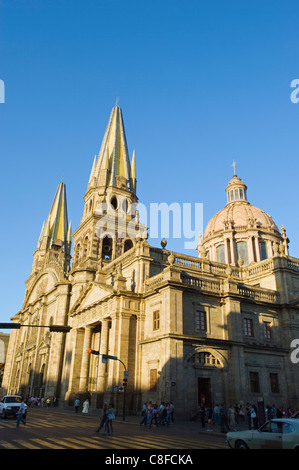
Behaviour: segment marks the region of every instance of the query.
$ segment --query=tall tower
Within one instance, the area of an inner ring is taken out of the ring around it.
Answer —
[[[54,199],[47,218],[43,224],[41,232],[34,255],[34,260],[32,269],[32,273],[44,268],[50,259],[60,265],[63,273],[67,273],[70,267],[71,251],[71,225],[68,221],[66,190],[65,184],[62,181],[58,186]]]
[[[146,228],[139,221],[136,208],[138,200],[136,193],[136,180],[135,151],[130,163],[124,126],[121,108],[116,104],[112,110],[99,153],[94,159],[86,193],[84,198],[85,202],[84,211],[79,228],[74,232],[74,252],[72,269],[84,267],[93,270],[97,269],[99,261],[104,264],[113,260],[134,246],[137,235],[146,238]]]

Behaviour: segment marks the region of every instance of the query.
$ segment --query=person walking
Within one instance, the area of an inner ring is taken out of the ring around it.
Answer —
[[[154,420],[157,428],[158,426],[158,408],[156,403],[152,409],[151,419],[150,421],[149,428],[151,428],[152,423]]]
[[[140,427],[142,425],[146,426],[147,422],[147,406],[145,402],[142,408],[142,417],[143,417],[140,423]]]
[[[206,412],[205,405],[202,401],[202,403],[200,407],[200,416],[202,428],[205,428],[206,416]]]
[[[228,421],[228,415],[227,410],[224,403],[223,405],[222,403],[220,410],[220,418],[221,432],[223,432],[223,433],[230,430],[229,428]]]
[[[167,427],[170,425],[171,421],[171,406],[168,402],[166,405],[166,413],[165,420]]]
[[[105,427],[107,431],[107,433],[112,435],[113,433],[113,427],[112,423],[115,418],[114,409],[113,405],[110,402],[108,410],[107,421]]]
[[[235,408],[232,406],[234,405],[231,405],[228,411],[228,420],[229,428],[232,430],[236,430],[235,413],[236,415]]]
[[[107,402],[104,402],[103,407],[103,408],[100,425],[99,426],[95,432],[99,433],[104,426],[105,431],[106,430],[106,426],[108,419],[108,406]]]
[[[214,426],[215,424],[220,425],[220,409],[218,404],[216,404],[213,411],[213,422]]]
[[[20,406],[17,414],[17,418],[16,427],[18,428],[21,421],[25,426],[26,424],[25,416],[26,414],[26,408],[25,406],[24,399],[23,399]]]
[[[74,405],[75,407],[75,412],[78,413],[80,402],[79,398],[76,398]]]
[[[86,399],[83,404],[83,406],[82,413],[87,414],[89,410],[89,401],[90,400]]]
[[[255,405],[252,405],[250,412],[253,425],[254,429],[258,429],[258,424],[257,407],[256,409]]]
[[[213,426],[212,415],[212,411],[210,407],[207,407],[206,414],[207,419],[208,423],[208,427],[207,432],[213,432]]]
[[[172,424],[174,424],[174,405],[171,401],[170,403],[170,415]]]

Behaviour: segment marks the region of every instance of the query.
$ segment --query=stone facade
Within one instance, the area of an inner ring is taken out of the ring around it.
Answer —
[[[23,308],[13,317],[13,321],[33,326],[11,331],[2,391],[27,395],[58,397],[60,406],[72,406],[76,396],[89,397],[94,413],[102,406],[103,401],[113,401],[118,413],[122,413],[123,395],[116,386],[122,388],[125,364],[128,376],[125,400],[127,413],[139,413],[143,402],[174,402],[177,414],[187,418],[198,408],[201,393],[205,395],[207,404],[246,402],[256,403],[262,397],[265,403],[298,406],[299,366],[290,360],[290,345],[292,340],[299,337],[299,260],[288,256],[285,233],[280,234],[276,226],[261,227],[255,220],[254,236],[272,243],[266,259],[251,259],[247,264],[231,258],[229,263],[219,262],[213,257],[229,230],[231,239],[240,233],[236,221],[205,234],[198,248],[199,256],[194,257],[168,251],[163,243],[161,248],[149,246],[145,228],[140,223],[139,234],[135,239],[128,230],[127,237],[115,238],[104,246],[104,237],[96,235],[96,226],[100,218],[96,198],[116,202],[111,209],[119,213],[123,208],[123,199],[130,204],[137,200],[135,166],[123,157],[125,164],[116,161],[114,169],[108,154],[115,155],[120,146],[110,149],[109,138],[114,126],[123,126],[117,105],[112,112],[99,157],[94,163],[85,200],[86,204],[80,226],[73,234],[74,252],[71,264],[67,229],[62,243],[40,243],[34,257],[32,272],[27,282]],[[70,333],[51,332],[44,325],[70,325]],[[126,227],[134,217],[125,213],[120,222]],[[103,354],[119,358],[102,361]],[[122,135],[124,130],[120,127],[116,135]],[[97,355],[89,353],[90,349],[101,353]],[[109,225],[109,212],[104,214]],[[243,226],[243,235],[249,234]]]

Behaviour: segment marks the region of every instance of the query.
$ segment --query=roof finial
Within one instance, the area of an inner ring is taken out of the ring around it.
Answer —
[[[118,104],[119,97],[118,99],[117,97],[115,105],[116,107]]]
[[[232,165],[231,165],[234,169],[234,175],[236,175],[235,168],[236,163],[234,160]]]

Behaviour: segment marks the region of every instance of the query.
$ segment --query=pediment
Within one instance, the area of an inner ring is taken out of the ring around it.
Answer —
[[[72,310],[72,313],[79,310],[83,310],[101,301],[105,298],[109,296],[114,292],[112,286],[108,286],[105,284],[95,282],[91,282],[87,287],[81,294],[77,300]]]

